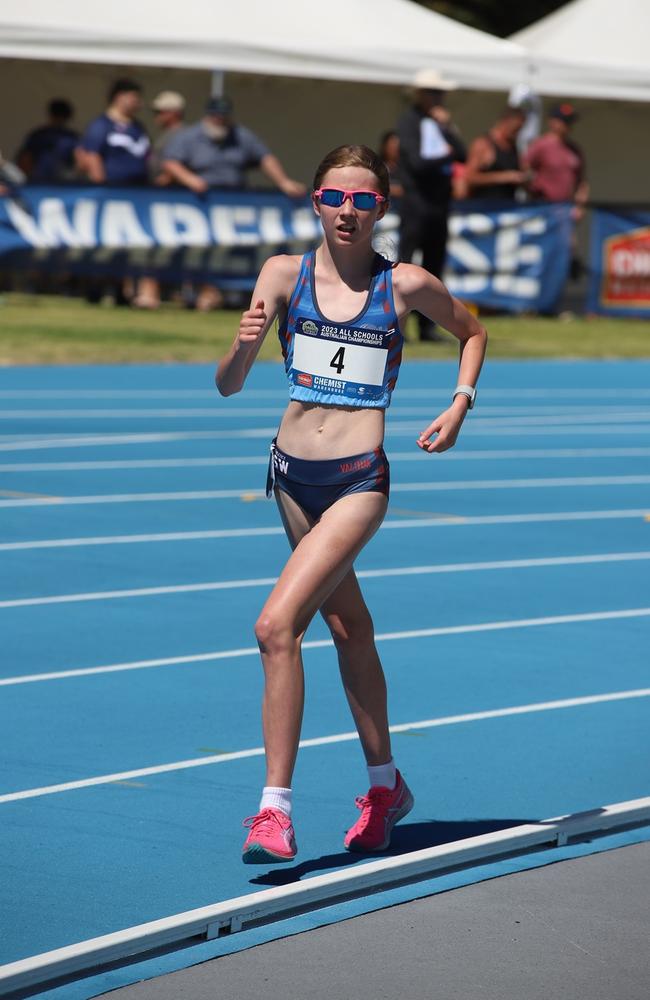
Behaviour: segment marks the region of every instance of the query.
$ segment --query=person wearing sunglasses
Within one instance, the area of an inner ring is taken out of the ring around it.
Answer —
[[[217,367],[216,385],[225,397],[241,390],[268,330],[276,319],[291,398],[271,447],[266,495],[274,495],[293,551],[254,626],[266,677],[262,712],[266,761],[266,781],[257,813],[244,821],[249,830],[243,849],[244,863],[289,862],[297,852],[292,818],[292,779],[299,741],[305,695],[300,643],[311,620],[319,611],[330,630],[336,648],[341,678],[368,767],[369,792],[355,801],[362,814],[346,833],[343,846],[352,851],[383,851],[389,846],[393,827],[413,807],[413,797],[392,756],[388,721],[386,683],[375,644],[373,623],[354,572],[353,561],[380,526],[388,505],[389,465],[383,447],[385,413],[397,381],[402,354],[404,324],[410,311],[418,310],[453,333],[460,342],[459,384],[450,393],[450,405],[426,426],[415,443],[425,453],[443,452],[454,445],[468,408],[472,407],[486,343],[486,331],[432,274],[410,263],[393,264],[373,251],[374,225],[385,215],[389,202],[389,176],[383,161],[367,146],[349,145],[336,148],[323,159],[315,174],[312,202],[325,236],[320,246],[303,256],[279,255],[268,259],[260,272],[249,309],[244,312],[233,345]]]

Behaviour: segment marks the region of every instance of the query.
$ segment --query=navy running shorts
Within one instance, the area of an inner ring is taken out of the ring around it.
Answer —
[[[288,494],[311,517],[316,520],[339,499],[349,494],[363,492],[380,492],[389,497],[390,475],[389,464],[382,446],[369,452],[349,457],[326,460],[307,460],[294,458],[280,450],[274,440],[271,445],[271,449],[266,488],[267,497],[272,497],[274,487]]]

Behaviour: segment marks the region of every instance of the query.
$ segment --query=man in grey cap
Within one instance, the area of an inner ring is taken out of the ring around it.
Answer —
[[[247,169],[258,167],[284,193],[291,197],[301,197],[307,192],[304,185],[288,177],[280,162],[251,130],[234,122],[232,118],[232,102],[226,97],[215,97],[208,100],[202,120],[174,136],[165,149],[164,168],[176,182],[199,194],[213,188],[232,189],[245,187]]]
[[[414,96],[412,105],[401,117],[397,126],[400,144],[399,178],[404,188],[404,195],[401,202],[400,260],[410,262],[417,250],[422,253],[422,266],[436,276],[441,278],[444,265],[452,187],[453,162],[464,162],[466,155],[465,147],[444,103],[445,92],[455,89],[456,85],[433,70],[422,70],[413,79]],[[436,332],[434,322],[418,314],[420,341],[443,339]]]
[[[176,133],[166,146],[163,170],[175,181],[199,195],[211,189],[233,190],[245,187],[247,170],[259,167],[281,192],[291,197],[302,197],[306,192],[306,186],[288,176],[279,160],[251,130],[234,122],[232,116],[232,103],[228,97],[213,97],[208,101],[203,118],[197,123]],[[224,299],[221,293],[214,285],[204,284],[197,295],[196,308],[200,311],[209,311],[219,307]]]

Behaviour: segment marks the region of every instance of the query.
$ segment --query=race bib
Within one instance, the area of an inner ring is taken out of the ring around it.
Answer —
[[[292,367],[290,377],[293,383],[316,391],[345,395],[357,398],[379,398],[384,390],[384,379],[390,339],[395,334],[394,330],[363,329],[311,319],[299,318],[296,324]]]

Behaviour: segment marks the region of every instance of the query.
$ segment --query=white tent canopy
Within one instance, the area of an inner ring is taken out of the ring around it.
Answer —
[[[0,55],[13,58],[218,70],[335,80],[407,84],[419,68],[435,68],[468,89],[503,90],[523,77],[526,55],[520,47],[431,12],[407,0],[330,0],[321,6],[298,0],[186,0],[179,6],[149,0],[28,0],[22,3],[4,4],[0,17]]]
[[[530,53],[532,74],[529,80],[538,93],[572,96],[641,101],[650,101],[650,0],[574,0],[559,10],[512,36],[511,40],[523,45]]]

